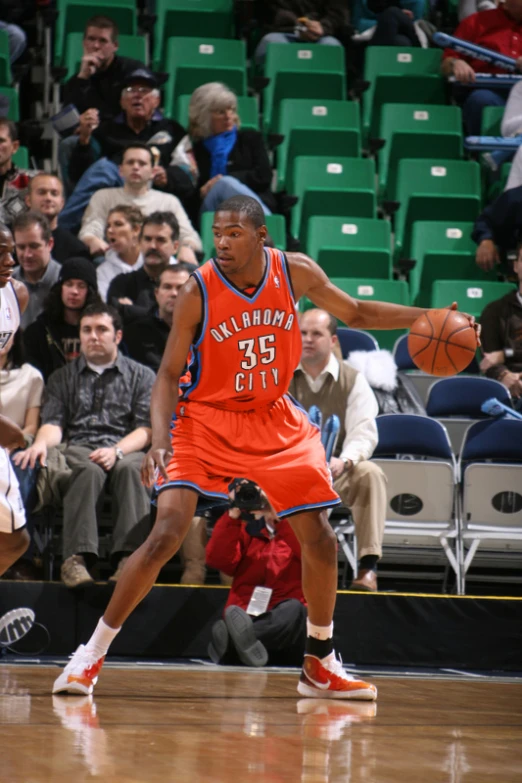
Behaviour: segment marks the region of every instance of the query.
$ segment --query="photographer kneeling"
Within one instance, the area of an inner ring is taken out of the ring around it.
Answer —
[[[212,629],[212,639],[208,649],[210,658],[216,663],[234,665],[240,662],[250,666],[279,665],[300,666],[306,637],[306,607],[301,585],[301,548],[288,520],[279,520],[268,506],[266,498],[256,485],[244,479],[236,479],[230,486],[232,507],[218,519],[206,548],[207,565],[233,577],[223,619],[215,623]]]

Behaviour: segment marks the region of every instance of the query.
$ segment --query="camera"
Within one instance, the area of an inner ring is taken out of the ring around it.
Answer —
[[[264,500],[260,489],[257,484],[249,480],[241,478],[236,478],[229,486],[229,491],[235,491],[235,499],[230,505],[244,511],[262,510],[266,504]]]

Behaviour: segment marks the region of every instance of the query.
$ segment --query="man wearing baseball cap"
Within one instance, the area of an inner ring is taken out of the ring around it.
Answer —
[[[157,158],[158,167],[153,186],[177,196],[182,200],[193,188],[190,177],[177,166],[169,166],[172,152],[185,135],[185,130],[177,121],[164,117],[160,110],[161,98],[159,88],[165,79],[144,67],[134,70],[124,81],[120,101],[122,112],[113,120],[102,122],[98,127],[88,122],[80,123],[78,142],[71,156],[69,167],[69,176],[77,185],[59,219],[60,225],[73,231],[78,229],[85,208],[94,192],[100,188],[121,186],[123,182],[118,171],[124,149],[137,142],[150,146]]]
[[[74,257],[65,262],[62,266],[58,281],[51,290],[44,304],[44,310],[32,324],[25,330],[24,339],[28,362],[40,370],[46,382],[52,372],[80,355],[79,324],[81,313],[86,306],[100,301],[97,289],[96,271],[93,263],[81,257]]]

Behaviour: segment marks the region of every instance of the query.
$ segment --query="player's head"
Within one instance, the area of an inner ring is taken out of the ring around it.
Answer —
[[[248,264],[263,249],[267,231],[265,224],[265,217],[262,207],[256,199],[245,196],[235,196],[222,202],[215,213],[213,225],[214,242],[219,263],[225,273],[236,273]]]
[[[299,321],[302,338],[302,363],[319,367],[323,367],[327,365],[338,339],[336,335],[337,323],[336,319],[327,312],[320,309],[311,309],[304,312],[300,317]]]
[[[11,278],[12,273],[15,263],[13,256],[14,250],[14,243],[12,234],[8,227],[0,222],[0,289],[5,287]]]

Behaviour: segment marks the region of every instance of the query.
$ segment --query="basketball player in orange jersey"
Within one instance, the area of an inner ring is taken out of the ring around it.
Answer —
[[[152,588],[163,565],[178,551],[195,513],[198,496],[223,502],[228,500],[228,484],[236,477],[247,477],[263,488],[271,506],[280,517],[288,517],[301,545],[303,590],[308,604],[308,634],[302,674],[297,689],[302,696],[375,700],[376,687],[347,675],[333,650],[333,616],[337,586],[337,546],[324,510],[341,502],[333,489],[318,429],[310,424],[305,412],[285,393],[302,354],[296,303],[302,295],[352,327],[386,329],[409,328],[423,310],[380,302],[355,300],[335,287],[317,264],[303,254],[287,254],[263,247],[267,233],[262,208],[249,197],[235,197],[222,203],[215,215],[213,227],[217,258],[208,261],[191,276],[178,295],[170,334],[151,398],[152,444],[143,466],[143,480],[150,486],[159,472],[156,523],[146,542],[128,559],[105,613],[86,646],[81,645],[54,684],[53,692],[91,694],[110,644],[131,612]],[[178,383],[190,351],[191,382],[178,400]],[[172,412],[177,412],[171,439]]]

